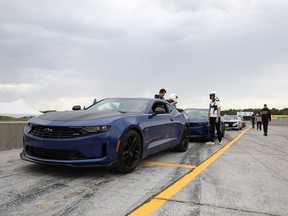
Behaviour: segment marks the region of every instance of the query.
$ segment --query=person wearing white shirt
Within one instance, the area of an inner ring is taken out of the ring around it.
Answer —
[[[219,144],[220,146],[222,143],[222,135],[220,129],[221,119],[221,104],[219,98],[217,97],[215,92],[211,92],[209,95],[210,99],[211,100],[209,104],[208,115],[208,119],[210,126],[210,141],[205,143],[208,144],[214,144],[215,134],[215,127],[216,127]]]

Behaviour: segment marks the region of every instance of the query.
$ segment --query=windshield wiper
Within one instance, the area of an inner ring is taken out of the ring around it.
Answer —
[[[123,114],[128,113],[126,111],[116,110],[114,110]]]

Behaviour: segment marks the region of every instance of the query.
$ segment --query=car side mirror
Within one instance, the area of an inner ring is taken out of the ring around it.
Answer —
[[[162,107],[156,107],[155,112],[154,110],[154,114],[162,114],[166,113],[166,110]]]
[[[72,108],[72,110],[76,111],[77,110],[81,110],[81,106],[79,105],[74,105]]]

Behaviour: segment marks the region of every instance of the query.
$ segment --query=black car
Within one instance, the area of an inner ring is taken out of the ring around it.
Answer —
[[[183,111],[183,113],[187,116],[189,124],[189,137],[192,138],[198,138],[204,140],[208,140],[210,137],[210,127],[208,119],[208,109],[188,108]],[[221,117],[221,120],[220,129],[222,137],[224,137],[225,133],[225,127]]]

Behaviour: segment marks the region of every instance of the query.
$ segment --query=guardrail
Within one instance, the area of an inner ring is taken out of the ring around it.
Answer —
[[[280,126],[288,126],[288,118],[282,118],[278,119],[272,119],[270,123],[269,124],[269,125]]]
[[[288,126],[288,118],[285,118],[281,119],[271,119],[271,122],[269,122],[269,125],[274,126]],[[246,121],[247,125],[251,125],[251,121]],[[255,124],[256,126],[256,121]]]

